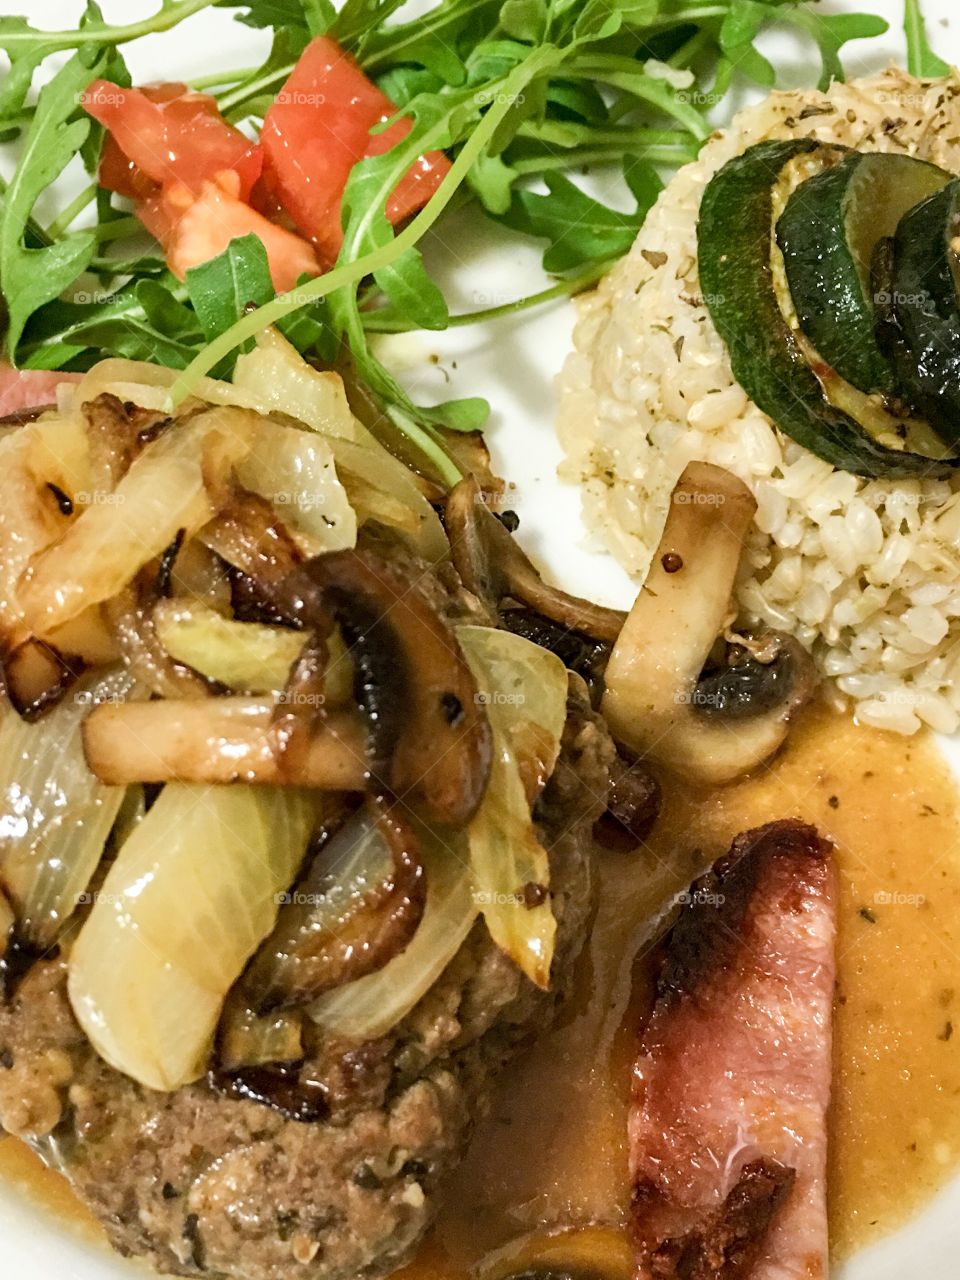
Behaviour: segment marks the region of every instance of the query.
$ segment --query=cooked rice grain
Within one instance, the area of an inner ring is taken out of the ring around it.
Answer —
[[[840,472],[783,436],[734,381],[726,352],[699,294],[695,231],[702,194],[711,176],[731,157],[764,138],[810,137],[863,149],[912,153],[960,173],[960,77],[921,82],[894,68],[881,76],[819,91],[779,93],[736,117],[729,129],[712,137],[697,161],[677,174],[648,218],[632,250],[582,305],[573,351],[561,374],[560,438],[567,457],[560,474],[582,484],[585,519],[603,545],[632,573],[642,578],[659,538],[672,488],[688,460],[701,459],[729,468],[749,484],[758,501],[757,519],[736,591],[744,619],[792,632],[811,650],[832,691],[866,723],[908,734],[925,724],[949,734],[960,725],[960,480],[871,481]]]

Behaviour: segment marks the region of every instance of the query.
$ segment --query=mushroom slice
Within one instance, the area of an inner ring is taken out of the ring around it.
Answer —
[[[614,641],[626,620],[623,613],[588,602],[547,584],[503,524],[486,506],[481,489],[475,477],[467,476],[450,492],[445,509],[447,531],[454,563],[465,586],[486,603],[495,606],[508,597],[526,604],[554,622],[601,640]]]
[[[275,723],[276,704],[272,698],[220,697],[205,699],[172,699],[132,704],[108,704],[95,708],[83,725],[83,744],[88,767],[102,781],[114,784],[138,782],[251,783],[306,786],[325,791],[362,791],[366,784],[365,727],[355,712],[335,712],[326,717],[299,760],[297,777],[292,777],[285,767],[282,738]]]
[[[355,665],[357,697],[369,725],[368,754],[374,786],[415,807],[424,821],[454,826],[465,825],[477,809],[485,792],[491,765],[491,731],[477,688],[454,632],[429,601],[418,581],[418,569],[395,566],[369,551],[342,551],[317,558],[290,576],[283,610],[322,637],[328,635],[334,619],[340,626]]]
[[[85,662],[74,655],[64,655],[53,646],[35,637],[30,637],[17,646],[2,663],[4,687],[11,704],[23,719],[32,722],[58,701],[84,670]]]
[[[731,598],[739,562],[756,505],[747,487],[734,475],[710,464],[695,461],[686,467],[673,493],[664,531],[645,582],[609,659],[602,709],[614,737],[634,755],[651,758],[703,785],[722,784],[750,771],[774,754],[785,740],[793,714],[808,700],[813,686],[809,665],[790,644],[743,640],[741,662],[711,673],[705,670],[718,638],[731,619]]]
[[[303,878],[282,907],[274,929],[249,966],[243,980],[244,993],[259,1013],[305,1005],[334,989],[376,972],[407,947],[422,918],[427,893],[417,833],[393,810],[371,800],[322,843]]]

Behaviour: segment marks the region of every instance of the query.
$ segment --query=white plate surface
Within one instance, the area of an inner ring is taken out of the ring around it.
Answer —
[[[570,345],[574,308],[565,302],[535,314],[472,328],[405,338],[393,353],[407,366],[403,378],[425,402],[457,395],[485,395],[495,407],[489,435],[498,469],[515,485],[510,501],[521,516],[521,541],[565,587],[619,607],[631,602],[636,588],[610,558],[587,545],[576,488],[558,483],[555,473],[561,455],[553,430],[555,403],[554,378]],[[494,306],[543,286],[537,249],[518,244],[491,224],[463,215],[444,222],[428,249],[430,263],[456,311]],[[128,1280],[145,1271],[81,1240],[20,1193],[0,1183],[0,1276],[24,1280]],[[834,1280],[957,1280],[960,1271],[960,1175],[906,1228],[861,1252],[836,1275]],[[205,11],[177,30],[141,41],[127,52],[135,82],[192,78],[223,68],[252,65],[265,53],[269,38],[233,22],[229,13]],[[844,59],[849,77],[873,73],[893,61],[903,64],[902,0],[837,0],[822,7],[832,12],[870,11],[889,19],[892,28],[885,38],[848,46]],[[34,25],[54,29],[74,26],[83,6],[78,0],[0,0],[0,15],[27,14]],[[923,0],[931,38],[942,56],[960,62],[960,8],[956,0]],[[787,84],[815,83],[817,63],[809,48],[776,34],[768,42]],[[107,18],[128,23],[156,11],[156,0],[102,0]],[[948,754],[960,763],[960,746],[944,742]]]

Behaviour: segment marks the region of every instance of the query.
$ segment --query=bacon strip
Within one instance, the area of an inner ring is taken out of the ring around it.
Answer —
[[[694,885],[671,936],[658,980],[656,1005],[643,1037],[634,1077],[630,1132],[630,1160],[634,1191],[633,1220],[640,1280],[823,1280],[827,1276],[826,1121],[831,1085],[831,1012],[835,976],[836,896],[830,845],[813,828],[796,821],[782,821],[742,834],[709,874]]]
[[[0,418],[35,408],[53,404],[56,400],[56,389],[61,382],[79,382],[81,374],[13,369],[7,362],[0,361]]]

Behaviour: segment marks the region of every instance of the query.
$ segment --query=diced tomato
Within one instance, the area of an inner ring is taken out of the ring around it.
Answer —
[[[199,194],[204,182],[224,172],[234,172],[239,177],[241,198],[246,199],[261,173],[263,161],[261,149],[223,119],[213,97],[191,91],[183,84],[166,84],[131,90],[99,79],[88,88],[83,101],[85,110],[109,130],[100,176],[104,187],[135,198],[143,198],[151,188],[176,182]]]
[[[189,269],[206,262],[223,252],[232,240],[252,233],[258,236],[266,250],[274,287],[279,293],[292,289],[303,275],[316,276],[321,270],[311,245],[297,235],[271,222],[239,198],[239,183],[235,174],[228,174],[218,180],[204,182],[198,195],[184,185],[174,184],[139,203],[138,213],[144,224],[164,247],[168,265],[173,273],[183,280]]]
[[[333,262],[342,242],[340,215],[342,197],[352,166],[366,155],[381,154],[403,138],[413,125],[403,118],[382,133],[371,136],[370,128],[396,114],[396,106],[366,77],[354,60],[329,38],[319,37],[311,42],[265,117],[262,135],[265,181],[304,235],[312,239],[323,262]],[[442,152],[434,151],[422,157],[400,181],[388,205],[387,215],[395,224],[427,203],[450,166]]]

